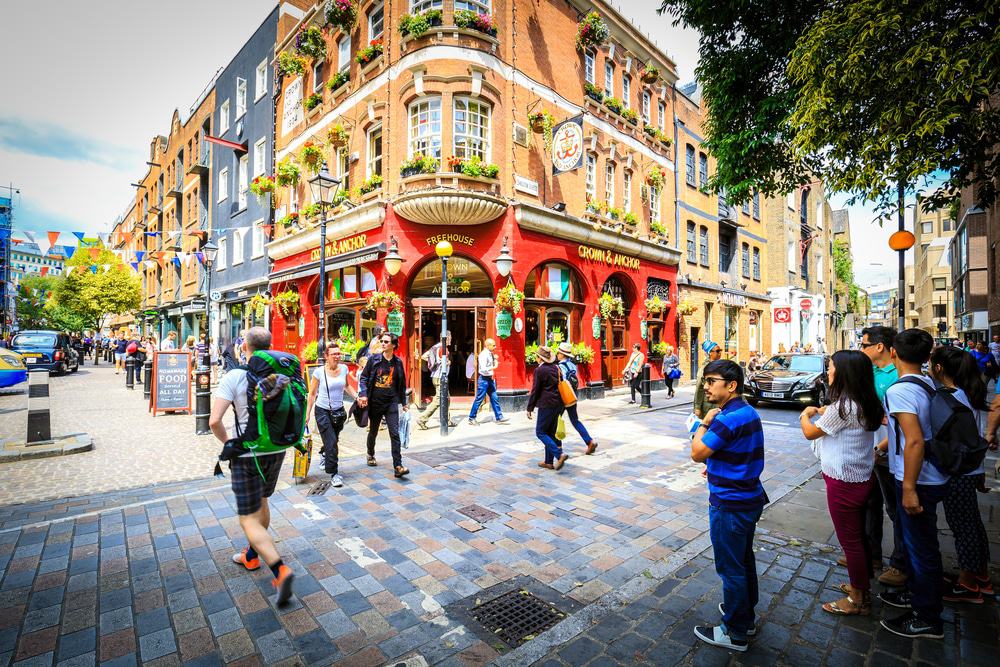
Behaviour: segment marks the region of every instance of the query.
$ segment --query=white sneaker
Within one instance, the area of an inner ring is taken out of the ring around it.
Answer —
[[[756,624],[747,630],[747,636],[755,636],[757,631]],[[720,602],[718,606],[719,611],[724,617],[725,611],[724,613],[723,603]]]
[[[722,647],[734,651],[745,652],[748,648],[748,640],[741,641],[732,638],[723,630],[721,626],[696,626],[693,631],[697,638],[709,644]]]
[[[331,476],[331,486],[336,487],[342,487],[344,483],[342,478],[339,474],[335,474]]]

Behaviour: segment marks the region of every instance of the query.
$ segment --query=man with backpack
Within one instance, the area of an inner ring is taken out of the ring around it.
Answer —
[[[250,545],[242,551],[234,554],[232,560],[249,570],[259,570],[262,558],[274,577],[272,584],[277,592],[277,605],[283,605],[291,597],[294,574],[283,562],[268,531],[270,520],[268,498],[274,493],[284,458],[284,450],[255,452],[239,450],[230,454],[231,485],[235,496],[240,525]],[[247,367],[239,367],[226,374],[217,386],[209,425],[214,435],[229,450],[232,442],[222,419],[231,406],[233,410],[237,441],[248,436],[248,428],[256,429],[256,424],[250,424],[248,402],[249,383]],[[255,352],[269,350],[271,343],[271,334],[262,327],[253,327],[247,332],[242,345],[247,356],[252,357]],[[254,386],[254,392],[260,391],[260,386]],[[297,373],[298,364],[296,359],[294,368]]]
[[[896,536],[903,544],[908,573],[908,590],[883,591],[879,596],[885,604],[909,611],[894,619],[882,619],[881,625],[895,634],[911,638],[943,638],[943,567],[937,535],[937,508],[947,495],[949,477],[927,459],[926,453],[933,434],[931,419],[932,398],[935,394],[934,382],[922,374],[922,365],[929,360],[934,343],[930,334],[920,329],[912,328],[895,335],[892,354],[900,379],[886,391],[885,408],[889,416],[888,437],[879,444],[879,449],[888,452],[889,467],[895,479],[897,502]]]
[[[387,332],[382,334],[380,342],[382,353],[369,358],[359,379],[359,386],[357,406],[368,409],[369,429],[367,440],[368,466],[376,466],[374,454],[376,441],[380,423],[384,417],[390,436],[394,476],[398,479],[409,475],[409,470],[402,465],[401,450],[401,441],[399,435],[399,410],[407,411],[409,407],[405,398],[406,386],[405,371],[402,360],[394,354],[398,343],[398,336]]]

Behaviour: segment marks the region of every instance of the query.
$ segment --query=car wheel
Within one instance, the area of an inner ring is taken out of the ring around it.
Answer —
[[[827,394],[826,387],[821,385],[818,390],[816,396],[816,406],[821,407],[826,404],[827,398]]]

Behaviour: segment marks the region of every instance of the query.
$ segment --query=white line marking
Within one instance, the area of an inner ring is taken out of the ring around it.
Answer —
[[[775,425],[780,426],[786,426],[790,427],[794,425],[790,423],[788,423],[771,421],[765,420],[761,420],[763,424]]]

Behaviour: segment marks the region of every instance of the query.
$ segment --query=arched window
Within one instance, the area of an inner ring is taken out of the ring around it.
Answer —
[[[527,298],[547,299],[559,301],[582,302],[582,297],[579,282],[575,273],[569,266],[559,263],[548,263],[538,267],[528,275],[525,285],[525,293]]]
[[[479,298],[493,298],[492,283],[484,269],[473,260],[459,256],[453,256],[448,263],[448,298],[474,297]],[[441,298],[441,261],[435,257],[428,260],[418,271],[409,291],[410,298],[428,297]]]
[[[577,273],[567,265],[560,263],[548,263],[539,266],[529,273],[524,288],[527,301],[525,319],[526,344],[541,344],[545,342],[576,342],[580,340],[580,330],[583,308],[583,295]]]

